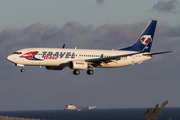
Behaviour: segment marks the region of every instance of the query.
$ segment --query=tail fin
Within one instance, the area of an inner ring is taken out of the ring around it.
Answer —
[[[155,20],[154,20],[150,21],[150,22],[141,34],[139,38],[137,40],[132,46],[121,49],[120,50],[135,51],[139,51],[139,52],[141,51],[146,52],[150,52],[151,48],[151,47],[153,40],[154,35],[157,21]]]

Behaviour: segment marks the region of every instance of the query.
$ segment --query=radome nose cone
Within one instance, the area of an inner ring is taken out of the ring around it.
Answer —
[[[13,58],[13,57],[14,56],[10,55],[8,56],[7,56],[6,60],[7,58],[7,60],[12,62]]]
[[[7,56],[6,60],[7,59],[9,62],[10,60],[10,56]]]

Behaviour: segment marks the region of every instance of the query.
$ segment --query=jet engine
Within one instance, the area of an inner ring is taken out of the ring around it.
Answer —
[[[68,65],[69,68],[73,69],[77,69],[82,70],[87,69],[88,65],[85,61],[70,61]]]

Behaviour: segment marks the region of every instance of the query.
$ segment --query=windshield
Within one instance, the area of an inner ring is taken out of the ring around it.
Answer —
[[[22,52],[13,52],[13,54],[22,54]]]

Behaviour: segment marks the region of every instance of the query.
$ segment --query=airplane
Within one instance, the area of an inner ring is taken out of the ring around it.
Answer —
[[[49,70],[61,70],[66,67],[68,67],[73,70],[73,74],[75,75],[79,75],[80,74],[80,70],[86,70],[87,68],[87,75],[91,75],[95,72],[91,69],[94,68],[111,68],[127,66],[141,63],[144,61],[151,59],[153,55],[155,55],[173,52],[175,51],[170,51],[151,53],[150,51],[153,40],[157,22],[157,20],[153,20],[149,22],[149,23],[136,41],[132,46],[131,46],[116,50],[112,49],[113,50],[108,50],[86,49],[69,49],[65,48],[65,43],[62,48],[28,48],[17,50],[7,57],[7,60],[13,63],[17,66],[22,67],[21,72],[25,72],[24,66],[44,66]]]

